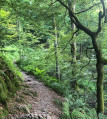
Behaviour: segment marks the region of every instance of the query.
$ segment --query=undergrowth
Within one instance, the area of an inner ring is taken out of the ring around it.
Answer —
[[[55,70],[54,72],[55,66],[54,68],[52,63],[52,67],[49,63],[49,66],[47,65],[44,65],[40,58],[38,58],[37,54],[34,52],[26,52],[26,54],[22,57],[25,57],[21,59],[19,58],[16,62],[16,63],[20,68],[22,70],[28,73],[28,74],[32,74],[40,81],[44,82],[44,84],[58,93],[66,97],[66,100],[61,106],[63,114],[61,117],[61,119],[97,119],[96,108],[96,96],[95,90],[96,92],[96,86],[94,82],[90,82],[90,77],[87,76],[88,72],[85,74],[83,70],[82,74],[83,72],[83,76],[79,75],[77,75],[76,79],[79,79],[78,82],[79,87],[77,93],[76,91],[70,92],[68,91],[72,89],[69,88],[69,82],[72,78],[71,74],[69,71],[70,76],[70,78],[68,74],[62,75],[62,76],[61,80],[55,78],[55,74],[54,76]],[[99,119],[107,119],[105,116],[100,114],[99,117]],[[70,70],[66,70],[66,72],[68,71]],[[57,104],[60,102],[56,102]],[[44,66],[48,66],[46,67]],[[64,70],[65,72],[65,69]]]
[[[16,91],[20,89],[20,83],[22,80],[22,76],[19,69],[11,62],[13,61],[11,61],[1,54],[0,55],[0,104],[2,108],[0,110],[0,119],[4,119],[4,117],[8,114],[8,110],[7,106],[8,102],[8,99],[14,96],[16,92]]]
[[[57,79],[54,77],[48,75],[45,70],[41,70],[36,67],[36,68],[33,66],[27,65],[29,66],[23,66],[23,69],[21,66],[21,69],[29,73],[34,75],[38,80],[44,82],[45,85],[52,89],[56,92],[62,95],[66,94],[65,93],[66,89],[65,83],[61,81],[58,79]]]

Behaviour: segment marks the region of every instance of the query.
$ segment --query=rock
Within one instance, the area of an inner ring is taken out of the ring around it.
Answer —
[[[42,112],[46,112],[46,110],[45,109],[41,109]]]
[[[32,114],[32,119],[38,119],[38,115],[36,114]]]
[[[51,118],[48,114],[47,119],[51,119]]]
[[[19,103],[25,103],[25,100],[20,97],[17,97],[15,101]]]
[[[39,114],[28,114],[26,115],[25,115],[21,117],[17,118],[18,119],[48,119],[43,116]]]
[[[44,116],[40,115],[39,114],[38,119],[43,119],[43,117]]]
[[[9,113],[8,118],[9,119],[16,119],[11,115]]]
[[[29,114],[30,112],[29,108],[25,105],[24,106],[18,107],[18,109],[19,111],[24,113]]]
[[[23,116],[24,117],[20,117],[16,119],[27,119],[27,118]]]

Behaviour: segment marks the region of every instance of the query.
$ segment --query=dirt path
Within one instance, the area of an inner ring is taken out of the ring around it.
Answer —
[[[17,103],[19,104],[17,105],[18,104],[14,104],[18,106],[15,107],[19,107],[18,108],[22,106],[23,105],[25,105],[24,106],[29,104],[32,105],[31,110],[30,108],[30,113],[29,111],[27,112],[28,114],[21,113],[20,116],[15,117],[11,117],[11,119],[59,119],[59,115],[61,115],[61,113],[60,108],[59,110],[57,106],[54,102],[55,99],[62,99],[62,97],[57,94],[53,91],[45,86],[44,85],[43,83],[38,81],[39,80],[36,80],[34,76],[30,75],[28,75],[23,72],[23,74],[25,78],[25,84],[30,88],[24,88],[24,91],[20,94],[21,96],[23,92],[25,94],[29,92],[30,92],[34,94],[34,92],[37,92],[37,96],[36,97],[31,95],[32,96],[28,95],[30,96],[27,95],[23,97],[26,98],[27,101],[23,104]],[[10,117],[6,118],[9,119],[9,118]]]

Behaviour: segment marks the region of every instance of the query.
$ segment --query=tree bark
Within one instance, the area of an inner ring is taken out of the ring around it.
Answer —
[[[76,69],[77,65],[76,52],[76,48],[77,50],[76,45],[76,35],[74,35],[74,37],[70,44],[71,48],[72,62],[71,60],[72,68],[72,78],[75,79],[76,77]],[[75,5],[74,1],[68,0],[68,4],[69,8],[73,10],[74,13],[75,11]],[[72,88],[76,90],[77,90],[78,86],[76,79],[74,82],[70,82],[70,84],[71,90]],[[72,20],[70,16],[70,11],[69,14],[71,26],[71,32],[74,32],[76,27],[74,23],[73,24]]]
[[[58,58],[58,42],[57,29],[55,22],[56,22],[54,18],[54,24],[55,36],[55,45],[54,43],[55,47],[55,55],[56,67],[56,78],[59,79],[60,79],[60,72]]]
[[[58,38],[57,27],[56,22],[55,15],[53,15],[53,26],[55,38],[54,47],[55,45],[55,55],[56,69],[56,78],[59,79],[60,79],[60,71],[59,67],[58,54]],[[54,0],[52,0],[53,6],[54,4]]]
[[[96,55],[96,63],[97,77],[97,113],[99,114],[100,113],[104,113],[104,99],[103,96],[104,98],[103,93],[103,88],[104,74],[104,65],[102,61],[102,54],[101,50],[98,46],[98,45],[96,41],[96,36],[92,37],[92,42]]]
[[[97,67],[97,75],[98,73],[97,80],[97,113],[99,114],[100,113],[104,113],[104,103],[103,92],[103,88],[104,74],[104,68],[102,67],[104,67],[102,63],[97,60],[96,69]]]

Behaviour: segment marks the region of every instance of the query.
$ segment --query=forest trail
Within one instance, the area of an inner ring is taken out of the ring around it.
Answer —
[[[28,110],[28,114],[25,114],[21,113],[19,117],[19,113],[17,117],[9,118],[9,117],[5,119],[59,119],[59,117],[61,114],[60,108],[59,110],[57,106],[54,102],[55,99],[60,99],[61,101],[62,97],[57,94],[53,91],[45,86],[44,85],[43,83],[38,81],[39,80],[36,80],[34,76],[30,75],[27,75],[27,74],[23,72],[23,73],[25,80],[25,84],[27,88],[24,88],[24,92],[23,90],[20,95],[22,95],[23,92],[25,95],[27,91],[27,93],[30,92],[37,92],[37,96],[36,97],[32,96],[29,97],[27,94],[24,98],[26,100],[27,100],[25,104],[17,104],[20,105],[28,105],[28,104],[32,105],[31,110],[30,108],[30,113]],[[16,103],[15,105],[17,105]]]

